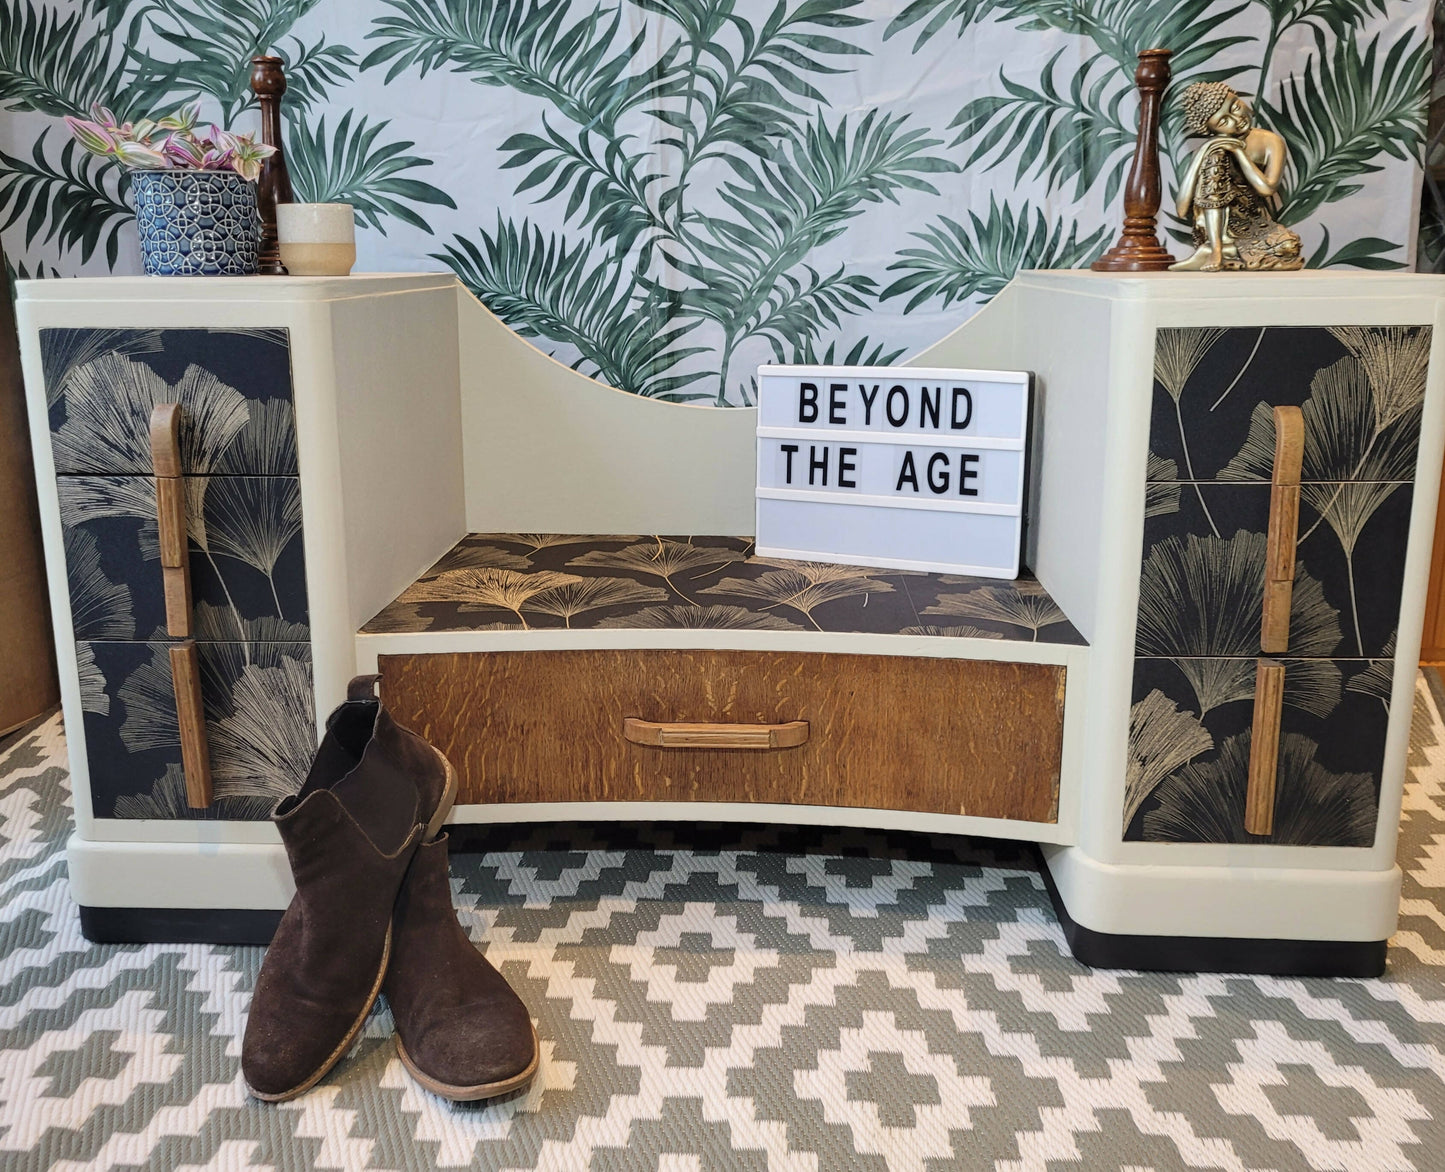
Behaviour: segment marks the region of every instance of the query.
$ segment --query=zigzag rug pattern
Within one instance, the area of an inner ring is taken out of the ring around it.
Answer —
[[[1071,959],[1030,856],[1011,845],[849,831],[643,827],[494,829],[453,856],[453,884],[463,921],[531,1007],[543,1045],[541,1074],[529,1092],[502,1102],[456,1107],[415,1087],[396,1058],[384,1005],[373,1016],[353,1052],[315,1092],[278,1108],[249,1101],[239,1080],[239,1044],[261,949],[206,946],[94,946],[83,939],[65,887],[64,841],[71,824],[62,727],[56,717],[12,742],[0,758],[0,1165],[7,1169],[481,1168],[681,1172],[989,1169],[1004,1172],[1329,1169],[1429,1172],[1445,1150],[1445,729],[1425,678],[1417,686],[1400,860],[1406,879],[1401,921],[1384,979],[1336,981],[1090,971]]]

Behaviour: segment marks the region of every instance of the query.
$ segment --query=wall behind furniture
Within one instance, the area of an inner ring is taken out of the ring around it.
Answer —
[[[0,737],[59,703],[54,648],[50,637],[49,604],[16,323],[13,305],[7,300],[0,302]]]
[[[59,120],[99,98],[128,118],[202,97],[207,118],[254,126],[245,60],[270,47],[289,61],[288,152],[298,199],[351,201],[358,208],[360,270],[453,269],[506,322],[582,372],[637,394],[708,403],[747,404],[759,361],[889,360],[933,343],[1023,267],[1082,266],[1112,242],[1136,118],[1131,78],[1138,48],[1174,47],[1176,80],[1229,79],[1292,146],[1280,219],[1300,229],[1311,265],[1401,269],[1413,263],[1431,4],[1419,0],[749,0],[12,0],[0,19],[0,225],[17,273],[52,275],[139,269],[125,181],[112,166],[78,152]],[[1163,127],[1166,173],[1189,155],[1173,105]]]

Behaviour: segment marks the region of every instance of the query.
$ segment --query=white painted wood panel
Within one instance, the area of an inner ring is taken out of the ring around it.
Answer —
[[[753,529],[753,501],[755,409],[670,404],[611,389],[564,366],[506,327],[465,289],[457,289],[461,352],[463,445],[467,473],[466,524],[472,532],[555,532],[751,536]]]

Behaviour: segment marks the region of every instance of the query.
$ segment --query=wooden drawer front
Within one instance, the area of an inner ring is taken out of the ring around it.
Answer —
[[[1148,656],[1254,656],[1259,654],[1271,486],[1217,483],[1150,485],[1144,536],[1136,654]],[[1301,487],[1294,588],[1291,597],[1288,656],[1386,658],[1394,655],[1414,486],[1404,482],[1315,483]]]
[[[578,650],[381,656],[382,696],[399,721],[431,739],[459,769],[462,803],[697,800],[865,807],[1049,822],[1057,821],[1065,672],[1061,665],[848,655],[688,650]],[[763,724],[808,721],[809,739],[800,747],[769,750],[662,748],[631,743],[622,734],[628,716],[646,721]]]
[[[1374,840],[1393,675],[1392,659],[1306,660],[1281,657],[1284,673],[1272,835],[1255,837],[1245,830],[1246,795],[1255,709],[1256,658],[1139,658],[1135,665],[1124,838],[1137,841],[1230,843],[1271,842],[1293,845],[1370,846]]]
[[[287,331],[283,329],[50,329],[39,331],[56,469],[59,474],[149,474],[153,470],[149,440],[149,416],[156,403],[179,402],[183,409],[180,439],[183,470],[188,474],[296,475],[298,471]]]
[[[268,640],[303,641],[309,638],[299,482],[295,477],[214,476],[185,478],[194,637],[206,641]],[[81,640],[127,640],[166,637],[166,615],[156,517],[156,481],[148,476],[67,476],[59,479],[58,488],[75,634]]]
[[[158,642],[79,642],[77,646],[86,750],[94,815],[100,818],[130,818],[258,820],[267,818],[276,800],[302,785],[316,744],[310,646],[304,642],[202,643],[198,649],[214,799],[209,809],[190,809],[187,804],[168,644]]]
[[[1305,418],[1304,481],[1397,481],[1414,479],[1431,331],[1429,326],[1310,327],[1165,328],[1157,331],[1150,440],[1150,481],[1269,480],[1274,446],[1273,407],[1299,406]]]

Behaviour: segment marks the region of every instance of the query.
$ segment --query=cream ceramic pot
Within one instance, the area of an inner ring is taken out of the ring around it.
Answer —
[[[349,274],[356,258],[353,207],[344,203],[283,203],[276,206],[280,257],[289,274],[296,276],[336,276]]]

